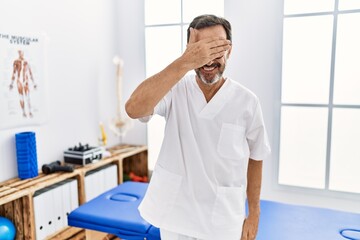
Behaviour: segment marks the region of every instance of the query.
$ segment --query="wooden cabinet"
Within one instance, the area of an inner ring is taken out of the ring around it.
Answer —
[[[12,221],[16,227],[16,240],[36,240],[34,204],[33,199],[35,192],[70,179],[77,179],[78,200],[80,205],[86,202],[85,189],[85,176],[87,172],[109,165],[117,165],[117,174],[118,184],[123,183],[124,174],[128,175],[131,171],[139,176],[148,176],[147,153],[147,146],[120,145],[107,149],[111,154],[111,156],[87,165],[77,167],[72,173],[59,172],[46,175],[40,172],[38,177],[22,180],[16,178],[0,183],[0,216],[4,216]],[[61,240],[68,239],[85,239],[83,229],[70,227],[66,227],[46,237],[46,239],[57,239]]]

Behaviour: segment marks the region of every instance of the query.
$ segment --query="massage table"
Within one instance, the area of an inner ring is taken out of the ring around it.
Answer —
[[[257,240],[344,240],[348,239],[353,240],[360,240],[360,214],[358,214],[321,208],[320,208],[287,204],[271,201],[261,200],[261,215],[259,224]]]
[[[148,184],[139,182],[133,182],[127,181],[87,202],[71,212],[68,216],[68,225],[71,226],[93,230],[113,234],[122,239],[131,240],[160,240],[160,234],[159,229],[146,222],[140,215],[137,209],[145,194]]]
[[[261,215],[257,240],[344,240],[348,239],[353,240],[360,240],[360,214],[339,211],[327,209],[287,204],[265,200],[261,200]],[[146,191],[148,184],[136,182],[125,182],[82,205],[70,213],[68,217],[68,225],[113,234],[122,239],[133,240],[159,240],[160,236],[159,229],[153,226],[141,218],[137,209]]]

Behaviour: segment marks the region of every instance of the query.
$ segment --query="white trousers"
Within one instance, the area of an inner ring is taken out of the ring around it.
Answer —
[[[196,238],[172,232],[166,231],[168,230],[160,229],[160,232],[161,240],[202,240],[197,238]]]

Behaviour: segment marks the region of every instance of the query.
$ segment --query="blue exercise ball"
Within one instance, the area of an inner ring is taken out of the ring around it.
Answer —
[[[15,239],[16,231],[14,224],[8,219],[3,217],[0,217],[0,239],[3,240],[13,240]]]

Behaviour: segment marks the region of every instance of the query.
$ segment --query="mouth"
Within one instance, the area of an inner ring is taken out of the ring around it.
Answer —
[[[220,64],[216,63],[209,65],[205,65],[201,68],[205,73],[209,73],[220,67]]]

